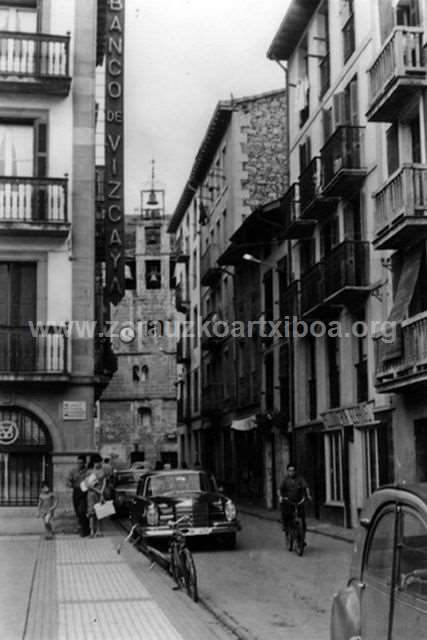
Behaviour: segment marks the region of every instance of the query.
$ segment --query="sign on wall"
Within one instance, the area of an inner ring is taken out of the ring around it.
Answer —
[[[124,79],[124,42],[125,0],[107,0],[106,27],[106,76],[105,99],[105,212],[106,272],[106,296],[115,306],[119,303],[125,292],[124,225],[124,101],[123,97]]]
[[[0,445],[11,445],[16,442],[19,436],[19,430],[17,425],[15,422],[8,420],[0,421]]]
[[[86,420],[87,416],[87,405],[85,401],[63,401],[63,420]]]

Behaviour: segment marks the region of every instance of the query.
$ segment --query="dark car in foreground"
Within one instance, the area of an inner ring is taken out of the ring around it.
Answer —
[[[371,496],[361,515],[360,526],[354,546],[349,580],[346,587],[334,596],[331,620],[331,640],[426,640],[427,636],[427,483],[386,487],[378,490]]]
[[[187,537],[206,536],[218,539],[226,548],[234,548],[236,541],[236,534],[240,529],[234,503],[227,497],[218,491],[215,480],[211,475],[199,470],[173,470],[149,473],[139,481],[137,492],[131,511],[131,520],[139,527],[141,535],[146,539],[167,539],[173,534],[168,522],[186,516],[187,522],[184,532]]]
[[[114,471],[112,476],[113,498],[113,502],[118,515],[128,516],[130,512],[130,508],[136,495],[139,478],[140,476],[132,470],[120,470],[118,471]]]

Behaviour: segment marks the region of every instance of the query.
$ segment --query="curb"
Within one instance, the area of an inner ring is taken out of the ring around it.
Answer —
[[[350,539],[338,533],[326,531],[319,530],[318,528],[308,525],[307,526],[307,531],[320,535],[352,544],[355,541]],[[239,507],[238,510],[240,512],[262,520],[267,520],[280,523],[281,520],[272,515],[271,517],[257,513],[247,510],[243,507]]]
[[[202,606],[227,629],[240,640],[261,640],[255,636],[247,629],[239,624],[230,616],[223,611],[215,607],[211,604],[207,602],[204,598],[199,596],[198,604]]]

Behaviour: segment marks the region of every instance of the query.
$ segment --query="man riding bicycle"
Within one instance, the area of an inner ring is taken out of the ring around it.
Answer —
[[[293,516],[294,505],[298,505],[298,515],[301,519],[305,537],[306,527],[304,500],[311,500],[310,492],[307,483],[303,477],[296,474],[296,466],[290,462],[287,466],[287,473],[279,489],[279,498],[281,509],[283,531],[287,532],[288,528]]]

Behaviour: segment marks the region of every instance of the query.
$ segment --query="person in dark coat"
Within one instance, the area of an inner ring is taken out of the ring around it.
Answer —
[[[83,537],[89,535],[89,521],[87,515],[87,493],[81,489],[81,484],[87,475],[86,456],[82,454],[77,457],[77,462],[76,466],[72,468],[68,475],[67,482],[68,487],[72,488],[72,497],[74,510],[79,526],[79,534]]]

